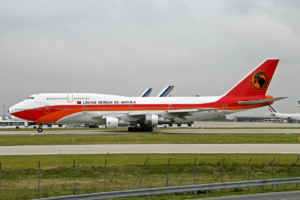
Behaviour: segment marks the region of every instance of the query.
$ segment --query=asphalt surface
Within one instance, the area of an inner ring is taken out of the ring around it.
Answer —
[[[88,145],[39,145],[17,146],[0,146],[0,155],[31,155],[64,154],[123,154],[132,153],[136,154],[151,153],[159,154],[164,153],[219,153],[269,153],[292,154],[300,154],[300,144],[111,144],[95,145],[92,144]]]
[[[38,135],[71,134],[156,134],[160,133],[169,134],[284,134],[288,133],[295,134],[300,134],[300,123],[270,123],[248,122],[206,122],[200,121],[195,123],[196,128],[177,128],[155,129],[152,133],[146,132],[129,132],[126,130],[115,130],[97,129],[83,130],[79,128],[76,130],[65,130],[64,128],[56,129],[51,129],[45,128],[43,133],[39,133],[35,130],[31,129],[27,131],[24,130],[20,131],[0,131],[0,135],[29,135],[33,134]],[[246,129],[249,128],[255,128],[262,127],[267,129]],[[205,129],[207,128],[214,128],[212,129]]]
[[[300,200],[300,191],[295,191],[297,192],[290,192],[272,193],[259,194],[249,195],[231,196],[226,197],[208,198],[201,198],[201,200]]]
[[[36,130],[22,131],[0,131],[0,135],[33,135],[31,134],[38,135],[58,135],[67,134],[65,135],[72,134],[156,134],[160,133],[169,134],[288,134],[300,134],[300,129],[198,129],[187,129],[182,128],[178,129],[157,129],[152,132],[130,132],[126,130],[105,130],[101,129],[81,130],[69,130],[59,129],[43,131],[42,133],[38,133]]]

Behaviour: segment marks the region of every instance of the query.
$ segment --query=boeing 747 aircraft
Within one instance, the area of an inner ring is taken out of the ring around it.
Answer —
[[[274,117],[281,118],[281,119],[290,120],[290,119],[293,120],[300,121],[300,115],[299,113],[295,114],[281,113],[278,112],[273,106],[269,105],[269,109],[270,113],[267,113],[270,115]]]
[[[153,131],[152,127],[161,124],[176,122],[187,122],[201,120],[246,110],[270,105],[275,101],[285,98],[281,97],[274,98],[266,94],[279,60],[277,59],[268,59],[253,70],[230,90],[221,96],[193,97],[171,97],[167,98],[153,97],[131,97],[103,94],[79,93],[53,93],[33,94],[23,101],[9,108],[9,113],[19,118],[31,121],[35,121],[37,124],[46,123],[57,123],[62,124],[81,123],[97,125],[103,124],[108,128],[115,128],[119,126],[129,126],[128,131]],[[44,131],[40,126],[38,132]]]

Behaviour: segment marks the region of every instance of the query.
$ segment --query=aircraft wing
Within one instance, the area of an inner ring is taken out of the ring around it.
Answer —
[[[202,109],[193,109],[175,110],[159,111],[155,112],[151,111],[152,112],[146,111],[136,112],[132,113],[114,114],[106,114],[94,115],[92,118],[92,119],[97,120],[103,120],[108,117],[123,118],[121,119],[127,118],[128,121],[136,121],[140,119],[140,118],[144,118],[147,114],[152,114],[160,116],[165,116],[170,119],[174,119],[178,117],[182,119],[185,119],[185,116],[189,116],[193,115],[190,113],[198,112],[202,112],[215,110],[212,108],[204,108]]]
[[[259,100],[243,101],[238,101],[237,103],[241,105],[251,105],[265,103],[276,101],[281,100],[286,98],[288,97],[278,97],[276,98],[261,99]]]

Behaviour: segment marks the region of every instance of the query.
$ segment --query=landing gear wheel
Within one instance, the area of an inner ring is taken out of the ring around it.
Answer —
[[[142,132],[142,128],[140,127],[136,130],[138,130],[138,132]]]
[[[39,131],[37,132],[41,132],[39,133],[43,132],[43,130],[40,126],[37,130]]]
[[[152,132],[153,130],[153,128],[151,127],[149,127],[149,132]]]
[[[132,132],[136,132],[137,130],[134,126],[132,129]]]
[[[133,128],[132,127],[128,127],[128,131],[132,132],[133,130]]]

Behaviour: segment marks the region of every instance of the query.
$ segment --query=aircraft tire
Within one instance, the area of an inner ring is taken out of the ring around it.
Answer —
[[[153,130],[153,128],[151,127],[147,127],[147,132],[152,132]]]
[[[43,129],[42,128],[38,128],[38,132],[43,132]]]
[[[132,132],[136,132],[137,130],[134,126],[132,129]]]
[[[132,127],[128,127],[128,131],[132,132]]]
[[[140,127],[136,130],[138,130],[138,132],[142,132],[144,130]]]

